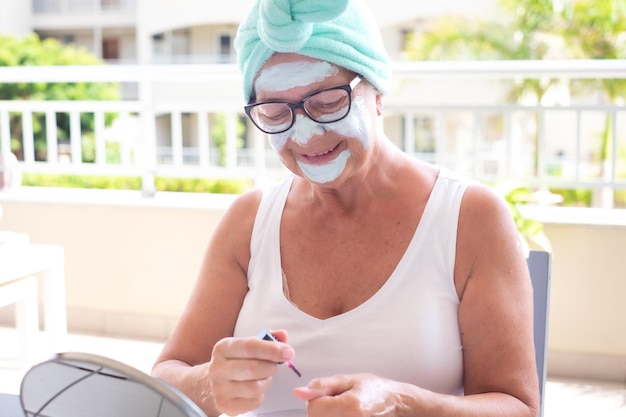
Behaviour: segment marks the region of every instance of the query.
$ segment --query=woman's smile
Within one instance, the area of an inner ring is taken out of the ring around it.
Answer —
[[[325,150],[319,151],[302,153],[300,154],[304,161],[309,164],[323,164],[333,159],[337,156],[340,143],[333,147]]]

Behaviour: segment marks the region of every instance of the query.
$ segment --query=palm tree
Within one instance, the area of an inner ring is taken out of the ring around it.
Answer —
[[[567,4],[563,11],[566,24],[563,30],[562,35],[567,44],[571,55],[576,58],[607,59],[615,59],[626,58],[626,0],[579,0]],[[575,91],[599,91],[603,93],[600,97],[604,104],[616,104],[626,96],[626,79],[604,79],[602,80],[574,80],[572,87]],[[613,114],[606,112],[604,127],[600,135],[600,145],[597,157],[600,167],[599,177],[606,179],[610,174],[609,170],[612,158]],[[593,197],[595,206],[613,206],[613,193],[608,190],[595,190]]]
[[[423,60],[487,59],[504,60],[546,59],[554,55],[554,37],[548,29],[556,26],[559,19],[551,0],[500,0],[501,14],[508,19],[497,21],[487,21],[456,16],[443,18],[435,22],[423,33],[410,35],[407,44],[407,54],[410,59]],[[509,86],[506,99],[515,102],[525,98],[540,104],[547,92],[560,81],[556,79],[545,80],[533,79],[525,79]],[[533,170],[536,176],[539,172],[538,158],[539,140],[538,131],[534,137],[535,147]],[[538,125],[539,114],[535,114],[534,124]]]
[[[562,58],[556,55],[560,49],[556,47],[558,37],[552,31],[561,24],[559,13],[554,9],[553,0],[499,0],[502,11],[501,15],[510,19],[502,21],[486,21],[457,16],[445,17],[432,23],[424,33],[410,35],[407,44],[407,54],[410,59],[421,60],[486,59],[515,60]],[[529,78],[513,88],[510,92],[510,99],[519,99],[522,95],[533,94],[539,102],[546,93],[558,80],[551,80],[547,82]]]
[[[626,57],[626,0],[499,0],[504,20],[496,22],[458,17],[442,18],[421,34],[414,34],[407,42],[407,56],[417,60],[458,59],[501,59],[505,60],[586,58],[591,59],[613,59]],[[528,79],[509,87],[508,100],[518,101],[523,97],[533,97],[535,102],[540,103],[548,91],[562,81],[555,79],[548,80]],[[601,80],[600,82],[578,81],[570,83],[570,90],[579,92],[587,91],[591,88],[604,92],[605,101],[614,103],[626,94],[626,80]],[[605,175],[611,157],[610,148],[612,134],[611,129],[612,123],[611,114],[607,114],[598,157],[601,164],[601,175]],[[535,156],[535,173],[538,174],[537,150]],[[538,134],[535,138],[536,150],[538,142]]]

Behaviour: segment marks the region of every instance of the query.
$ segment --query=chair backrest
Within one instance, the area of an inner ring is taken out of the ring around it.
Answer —
[[[547,344],[549,309],[550,282],[551,268],[551,258],[550,253],[542,251],[530,251],[527,261],[533,288],[534,318],[534,338],[536,362],[540,393],[540,410],[537,417],[543,417],[545,384],[547,377],[547,368],[546,364],[547,352]]]

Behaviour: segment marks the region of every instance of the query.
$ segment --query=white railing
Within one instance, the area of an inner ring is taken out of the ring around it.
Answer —
[[[33,0],[33,10],[35,14],[56,14],[89,13],[99,13],[113,11],[134,11],[136,7],[136,0]]]
[[[22,100],[0,101],[0,150],[10,149],[11,139],[23,142],[20,164],[22,171],[143,176],[145,193],[153,192],[153,176],[240,177],[263,181],[284,173],[263,137],[247,124],[244,135],[238,134],[240,120],[244,122],[238,72],[233,64],[217,65],[62,67],[0,67],[0,80],[6,83],[63,82],[115,82],[137,86],[138,97],[120,101],[40,101]],[[599,94],[578,100],[557,89],[551,97],[552,103],[502,103],[499,98],[506,89],[501,83],[525,78],[550,79],[626,79],[626,61],[518,61],[510,62],[394,63],[394,90],[385,98],[386,130],[392,141],[407,152],[478,178],[491,181],[518,180],[530,185],[566,188],[626,189],[626,156],[619,154],[626,152],[626,107],[622,104],[607,104],[595,99]],[[80,117],[92,113],[94,122],[95,162],[83,163]],[[594,153],[599,146],[596,138],[606,119],[610,122],[608,158],[600,162]],[[45,154],[36,151],[33,122],[45,119]],[[224,116],[225,145],[219,150],[211,124],[218,113]],[[163,99],[160,88],[180,84],[199,88],[196,94],[170,94]],[[62,113],[69,116],[69,140],[62,142],[57,137],[57,116]],[[120,159],[113,163],[107,160],[107,147],[114,143]],[[8,122],[17,118],[21,128],[21,138],[16,138]],[[112,129],[104,125],[107,113],[119,115]],[[204,85],[226,85],[230,88],[204,90]]]

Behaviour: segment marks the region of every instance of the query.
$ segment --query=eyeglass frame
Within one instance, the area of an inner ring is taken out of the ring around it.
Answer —
[[[344,119],[349,115],[352,103],[352,93],[363,79],[361,75],[358,74],[347,84],[320,90],[308,95],[298,102],[294,103],[280,100],[273,100],[249,104],[244,107],[244,111],[248,117],[258,129],[267,134],[278,134],[283,133],[290,129],[295,123],[296,119],[295,111],[300,108],[306,116],[317,123],[325,124],[334,123]],[[327,121],[321,121],[314,118],[304,106],[305,102],[316,95],[331,90],[345,90],[348,94],[348,108],[345,114],[341,117],[335,120]],[[260,127],[251,115],[252,108],[266,104],[286,104],[290,110],[291,116],[291,123],[285,129],[274,132],[270,132]]]

